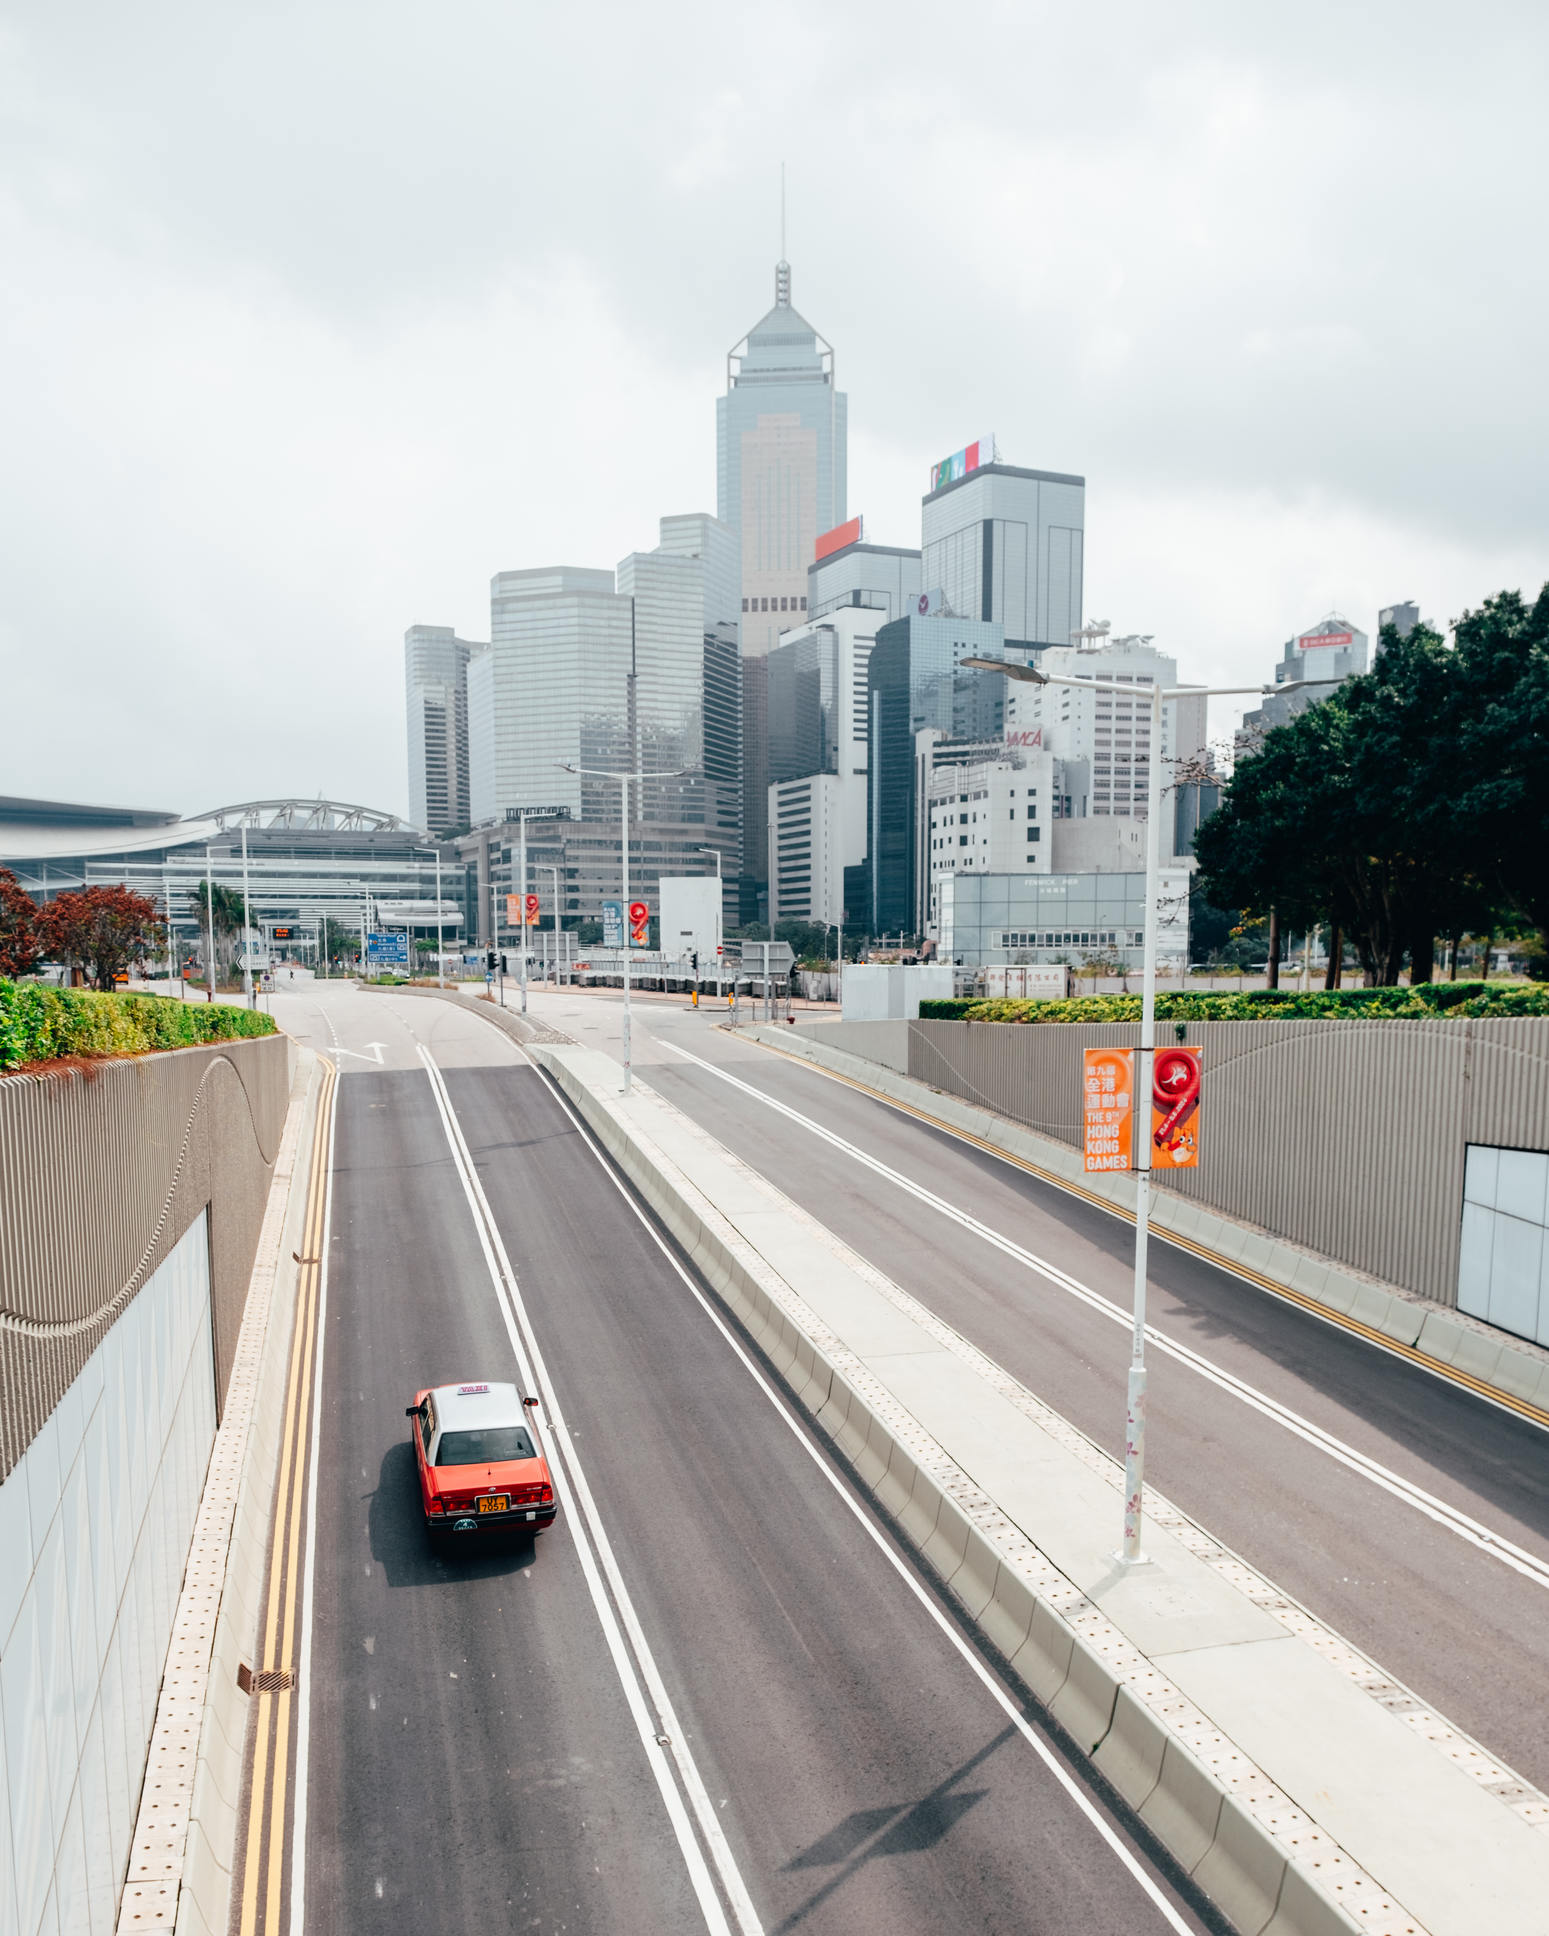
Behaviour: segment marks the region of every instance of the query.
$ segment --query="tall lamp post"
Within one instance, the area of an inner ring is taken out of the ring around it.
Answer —
[[[632,1083],[631,1041],[631,1005],[629,911],[629,788],[631,780],[643,785],[644,774],[582,768],[569,762],[556,762],[557,769],[576,775],[616,780],[621,783],[621,861],[622,907],[624,920],[622,981],[623,985],[622,1051],[623,1059],[623,1096],[630,1096]],[[699,769],[680,769],[672,772],[650,774],[653,781],[674,778]]]
[[[245,1005],[251,1008],[254,1004],[250,941],[251,931],[251,912],[248,857],[247,823],[244,817],[242,828],[243,912],[243,981]]]
[[[1142,1541],[1146,1414],[1146,1302],[1152,1144],[1149,1115],[1155,1045],[1155,1005],[1162,785],[1161,737],[1165,702],[1179,697],[1260,696],[1288,692],[1307,681],[1248,687],[1166,689],[1155,683],[1150,690],[1150,728],[1145,865],[1145,921],[1143,933],[1143,998],[1141,1034],[1133,1092],[1137,1144],[1132,1347],[1127,1386],[1123,1528],[1120,1558],[1126,1565],[1144,1563]],[[1144,695],[1138,686],[1041,672],[1034,666],[981,658],[966,658],[959,663],[966,669],[1001,673],[1009,679],[1037,685],[1052,684],[1136,698]]]
[[[717,912],[717,955],[716,959],[717,973],[717,1001],[721,994],[721,965],[723,958],[721,950],[723,942],[724,905],[722,900]],[[698,851],[713,855],[716,865],[716,877],[723,898],[724,894],[722,862],[722,849],[702,844]]]
[[[546,871],[551,873],[553,884],[554,927],[555,941],[554,968],[554,983],[556,990],[560,984],[560,947],[561,919],[558,865],[536,863],[537,871]]]

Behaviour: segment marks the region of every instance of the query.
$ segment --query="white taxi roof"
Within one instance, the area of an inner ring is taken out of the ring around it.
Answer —
[[[490,1383],[474,1382],[433,1388],[437,1424],[440,1430],[463,1430],[486,1426],[501,1426],[526,1423],[527,1417],[517,1387],[511,1383]]]

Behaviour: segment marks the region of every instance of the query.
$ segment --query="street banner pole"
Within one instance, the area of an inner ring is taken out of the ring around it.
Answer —
[[[630,961],[631,937],[628,918],[630,901],[629,880],[629,822],[628,807],[630,774],[620,774],[621,786],[621,854],[622,888],[621,908],[623,916],[622,942],[623,978],[622,1054],[623,1058],[623,1081],[622,1094],[627,1097],[631,1092],[631,1044]]]
[[[527,1012],[528,981],[527,970],[527,883],[528,879],[526,826],[527,818],[525,814],[519,820],[520,881],[519,894],[520,985],[520,1013],[525,1016]]]
[[[250,948],[251,922],[251,911],[249,881],[247,823],[244,816],[242,828],[243,924],[244,996],[245,1004],[250,1008],[254,1006]]]

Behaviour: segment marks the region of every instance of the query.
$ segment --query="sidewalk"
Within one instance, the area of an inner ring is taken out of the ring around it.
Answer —
[[[1312,1936],[1359,1929],[1402,1936],[1542,1936],[1549,1899],[1549,1804],[1171,1506],[1148,1492],[1145,1569],[1115,1564],[1121,1473],[1115,1463],[991,1361],[642,1083],[621,1099],[617,1063],[594,1051],[548,1042],[532,1050],[912,1542],[1030,1689],[1245,1936]]]

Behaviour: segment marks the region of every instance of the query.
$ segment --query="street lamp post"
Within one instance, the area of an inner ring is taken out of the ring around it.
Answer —
[[[251,910],[249,880],[247,825],[245,817],[242,826],[243,909],[243,973],[244,1001],[250,1009],[253,1005],[253,987],[249,941],[251,930]]]
[[[1155,1010],[1162,784],[1161,736],[1165,701],[1179,697],[1258,696],[1288,692],[1306,681],[1240,688],[1151,688],[1145,869],[1145,920],[1143,932],[1143,995],[1141,1034],[1133,1092],[1133,1114],[1138,1147],[1135,1153],[1136,1197],[1131,1358],[1127,1381],[1123,1529],[1120,1559],[1125,1565],[1145,1564],[1142,1545],[1146,1412],[1146,1305],[1152,1150],[1149,1112],[1155,1047]],[[960,662],[965,669],[998,672],[1015,681],[1041,685],[1053,684],[1134,698],[1140,696],[1135,685],[1044,673],[1033,666],[979,658],[966,658]]]
[[[559,870],[557,865],[549,864],[537,864],[538,871],[548,871],[553,878],[554,930],[555,940],[554,963],[554,984],[557,990],[560,984],[560,944],[561,920],[559,882]]]
[[[595,769],[585,769],[568,762],[556,762],[557,768],[573,774],[617,780],[621,783],[621,865],[623,932],[623,1011],[621,1037],[623,1062],[623,1096],[630,1096],[632,1083],[631,1039],[631,1007],[629,909],[629,824],[628,809],[629,787],[631,779],[643,785],[644,774]],[[678,777],[698,769],[681,769],[673,772],[653,773],[650,777],[660,780]]]
[[[215,990],[215,934],[213,916],[213,865],[210,846],[206,846],[207,874],[207,899],[206,903],[207,923],[206,943],[208,950],[207,979],[208,990],[207,999],[213,1003]]]
[[[718,904],[716,929],[717,947],[716,962],[717,970],[717,1001],[720,997],[722,977],[721,973],[724,917],[724,893],[721,848],[702,844],[698,851],[712,854],[716,864],[716,876],[723,900]]]
[[[444,925],[442,913],[441,856],[438,844],[435,851],[435,881],[437,912],[437,982],[438,990],[444,988]]]

